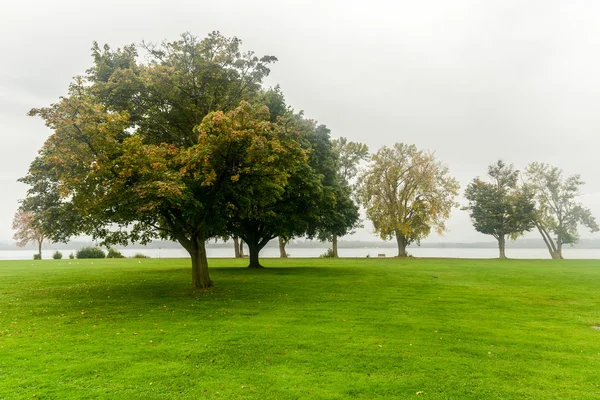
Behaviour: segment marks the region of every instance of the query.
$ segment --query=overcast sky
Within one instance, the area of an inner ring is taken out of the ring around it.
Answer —
[[[27,173],[28,166],[49,134],[41,120],[25,116],[30,108],[49,105],[65,94],[71,79],[91,66],[90,50],[93,40],[116,47],[144,41],[176,40],[185,31],[201,37],[214,30],[243,39],[243,49],[279,57],[266,84],[280,84],[289,105],[331,128],[333,136],[367,143],[372,151],[395,142],[415,143],[419,148],[433,150],[462,184],[461,193],[473,176],[484,175],[488,164],[500,158],[522,170],[531,161],[546,162],[564,169],[567,174],[579,173],[586,182],[581,200],[600,220],[600,54],[600,1],[427,0],[417,1],[286,1],[256,0],[187,1],[177,0],[113,1],[22,0],[3,3],[0,19],[0,127],[4,145],[0,146],[0,241],[12,238],[11,221],[26,188],[15,180]],[[465,211],[455,210],[448,224],[450,230],[442,239],[434,235],[429,241],[489,241],[493,238],[475,232]],[[355,235],[355,239],[374,239],[368,227]],[[600,235],[584,232],[583,237],[598,239]]]

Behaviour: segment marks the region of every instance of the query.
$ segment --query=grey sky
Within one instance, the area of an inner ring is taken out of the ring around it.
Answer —
[[[26,187],[14,181],[25,174],[29,164],[50,132],[37,120],[24,115],[30,108],[48,105],[64,94],[72,77],[83,73],[91,64],[90,49],[93,40],[116,47],[139,41],[175,40],[185,30],[201,37],[214,30],[243,39],[245,49],[279,57],[267,84],[280,84],[289,104],[331,128],[333,135],[367,143],[372,151],[398,141],[416,144],[418,148],[434,150],[464,187],[475,176],[484,174],[487,166],[499,157],[521,169],[531,161],[543,161],[563,168],[566,173],[580,173],[587,183],[581,200],[600,219],[600,168],[596,159],[600,146],[600,73],[600,24],[600,3],[593,1],[430,0],[426,1],[245,1],[241,0],[203,1],[41,1],[29,1],[4,3],[0,19],[0,124],[5,144],[0,149],[0,182],[4,190],[0,199],[0,239],[10,239],[12,218]],[[445,239],[433,236],[432,241],[494,240],[474,231],[465,211],[454,210]],[[372,238],[367,229],[356,236],[361,239]],[[600,237],[585,232],[584,237]]]

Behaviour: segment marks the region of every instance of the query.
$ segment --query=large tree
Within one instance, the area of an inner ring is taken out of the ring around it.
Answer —
[[[248,179],[249,188],[237,187],[238,193],[231,196],[228,228],[231,233],[244,239],[249,249],[249,268],[260,268],[259,253],[269,241],[279,236],[284,241],[297,236],[314,237],[336,217],[335,210],[340,198],[336,192],[336,159],[329,136],[329,130],[323,125],[317,126],[313,121],[304,119],[302,114],[286,114],[281,123],[289,131],[294,132],[306,157],[305,162],[299,162],[294,165],[295,170],[285,187],[271,188],[255,185]]]
[[[459,190],[459,184],[457,180],[449,176],[448,168],[434,158],[432,153],[419,150],[413,145],[397,143],[391,148],[385,146],[372,156],[369,166],[359,179],[359,195],[368,217],[373,223],[375,231],[384,240],[396,238],[399,257],[407,257],[406,247],[413,242],[420,243],[420,240],[428,236],[432,229],[441,234],[445,229],[445,220],[449,217],[451,209],[457,205],[454,200]]]
[[[479,232],[493,236],[498,241],[499,253],[499,258],[505,259],[505,242],[507,237],[513,239],[534,228],[535,224],[535,207],[532,194],[518,185],[519,171],[514,169],[513,165],[507,165],[499,159],[495,164],[488,166],[488,172],[491,182],[484,181],[476,177],[468,186],[465,192],[465,198],[470,202],[466,208],[469,212],[474,227]]]
[[[64,203],[69,204],[82,221],[70,234],[84,233],[108,243],[146,242],[158,236],[178,240],[190,254],[192,261],[192,282],[195,287],[211,286],[204,242],[212,237],[225,235],[227,194],[232,186],[240,185],[248,179],[261,185],[285,185],[290,171],[279,167],[295,157],[281,141],[287,141],[285,131],[271,121],[268,109],[260,105],[262,79],[269,73],[268,64],[276,60],[273,56],[257,57],[251,52],[241,53],[239,39],[224,37],[214,32],[202,41],[186,33],[180,41],[144,46],[145,62],[139,61],[135,45],[114,51],[107,47],[93,46],[94,65],[84,77],[77,78],[66,97],[46,108],[32,110],[30,114],[42,117],[53,132],[32,165],[42,165],[47,170]],[[64,237],[58,228],[54,233],[56,237]],[[33,168],[25,179],[33,178]],[[255,180],[254,173],[266,179]]]
[[[285,157],[278,158],[275,169],[257,168],[252,174],[248,174],[235,185],[230,185],[224,192],[227,199],[222,211],[226,216],[226,228],[229,235],[241,238],[248,247],[249,255],[249,268],[262,268],[258,260],[259,252],[268,242],[279,234],[281,214],[294,211],[289,209],[281,209],[280,204],[282,198],[295,179],[300,179],[307,175],[305,171],[308,166],[306,162],[307,154],[297,139],[302,133],[298,131],[294,123],[283,119],[276,123],[269,123],[275,127],[273,131],[277,133],[278,139],[276,146],[271,151],[273,155],[266,155],[267,160],[273,158],[278,149],[285,149]],[[266,161],[257,159],[252,162],[259,165]]]
[[[42,230],[37,225],[35,215],[32,211],[24,211],[23,209],[19,209],[15,214],[12,225],[12,229],[15,230],[13,238],[15,240],[18,247],[23,247],[30,243],[35,243],[38,248],[38,253],[37,258],[41,260],[42,258],[42,244],[46,237]]]
[[[589,209],[584,207],[577,199],[580,194],[580,188],[584,183],[579,175],[563,176],[563,170],[545,163],[532,162],[526,169],[527,186],[534,192],[537,205],[537,213],[536,226],[542,237],[553,259],[563,259],[562,250],[564,244],[575,244],[579,241],[578,226],[585,226],[592,232],[597,232],[599,227],[594,217]]]
[[[237,237],[238,236],[233,236],[234,254],[235,258],[242,258],[244,257],[243,246],[244,242]]]

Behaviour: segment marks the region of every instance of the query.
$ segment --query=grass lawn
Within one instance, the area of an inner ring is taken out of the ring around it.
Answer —
[[[210,259],[211,275],[217,286],[208,292],[191,289],[189,260],[100,260],[0,261],[0,399],[99,399],[239,399],[395,399],[425,398],[432,399],[600,399],[600,331],[590,327],[600,324],[600,260],[553,260],[357,259],[264,259],[265,271],[241,268],[248,260]]]

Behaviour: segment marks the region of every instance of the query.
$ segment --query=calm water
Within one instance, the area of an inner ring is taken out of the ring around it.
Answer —
[[[491,248],[424,248],[417,247],[408,249],[409,253],[416,257],[478,258],[498,258],[498,250]],[[130,257],[137,253],[142,253],[153,258],[186,258],[190,256],[184,249],[120,249],[123,256]],[[388,258],[397,255],[395,248],[340,248],[339,253],[340,257],[376,257],[380,254],[385,254]],[[525,259],[550,259],[547,249],[507,249],[506,253],[508,258]],[[570,259],[600,259],[600,249],[578,249],[564,248],[563,253],[564,257]],[[317,257],[327,251],[327,247],[321,248],[288,248],[288,252],[292,258],[310,258]],[[0,260],[31,260],[36,250],[7,250],[0,252]],[[233,249],[223,248],[207,249],[208,258],[226,258],[233,257]],[[261,253],[261,257],[270,258],[279,258],[279,248],[265,248]],[[43,259],[50,259],[55,250],[43,250]],[[68,254],[76,250],[60,250],[64,258],[68,258]]]

